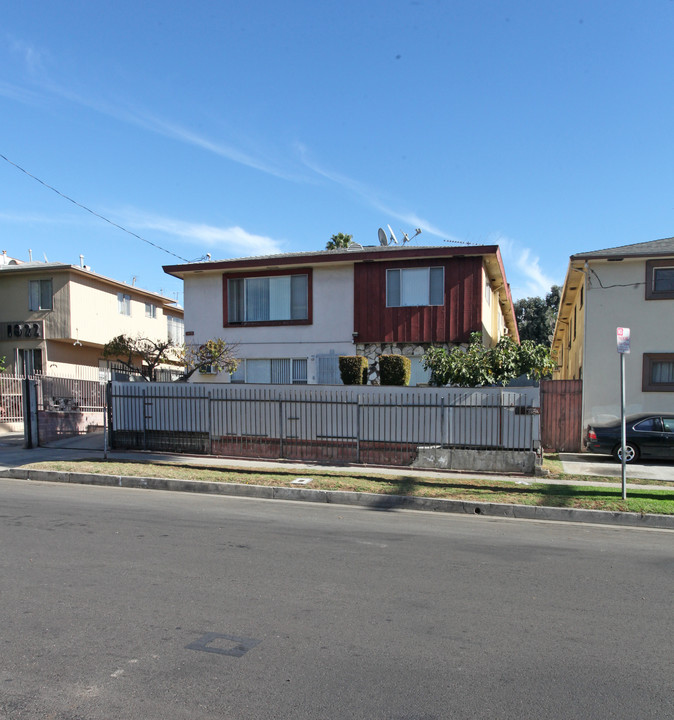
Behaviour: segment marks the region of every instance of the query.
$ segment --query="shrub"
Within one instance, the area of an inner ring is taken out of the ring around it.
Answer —
[[[341,379],[344,385],[362,385],[367,384],[368,360],[362,356],[339,356],[339,366]]]
[[[382,355],[378,356],[380,382],[381,385],[408,386],[410,381],[411,373],[411,362],[409,358],[398,354]]]

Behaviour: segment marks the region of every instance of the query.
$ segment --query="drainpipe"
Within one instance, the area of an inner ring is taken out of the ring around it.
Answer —
[[[586,399],[585,387],[586,345],[586,341],[588,334],[588,326],[587,324],[589,300],[588,295],[589,290],[588,285],[589,269],[587,260],[585,259],[583,273],[584,300],[583,315],[583,333],[582,356],[582,369],[583,367],[581,390],[581,430],[582,434],[581,443],[585,435],[586,420],[586,409],[585,405]]]

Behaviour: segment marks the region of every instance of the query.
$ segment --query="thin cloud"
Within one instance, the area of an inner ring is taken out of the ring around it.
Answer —
[[[126,218],[125,223],[139,230],[151,230],[182,239],[208,250],[216,250],[232,256],[251,255],[268,255],[282,252],[281,243],[275,239],[251,233],[238,226],[224,228],[200,223],[192,223],[172,218],[150,215],[142,216],[136,213],[132,213]]]
[[[0,96],[27,105],[37,105],[43,102],[42,96],[37,93],[4,81],[0,81]]]
[[[39,49],[34,46],[12,37],[8,37],[9,49],[12,54],[19,59],[29,73],[33,74],[43,71],[45,52]]]
[[[194,146],[236,163],[282,179],[297,181],[306,180],[262,156],[246,152],[234,146],[211,139],[177,123],[138,109],[139,103],[110,102],[105,100],[88,98],[48,78],[44,68],[46,53],[22,41],[7,37],[6,41],[12,55],[19,58],[19,62],[31,77],[31,81],[40,89],[40,93],[23,88],[16,85],[0,81],[0,95],[25,104],[34,104],[45,101],[45,95],[59,98],[148,131],[182,143]]]
[[[515,300],[527,297],[545,297],[553,284],[559,284],[557,280],[550,277],[540,266],[540,260],[538,256],[534,256],[529,248],[523,247],[515,241],[502,235],[498,234],[493,239],[493,243],[500,245],[506,271],[511,287],[512,296]]]
[[[75,215],[64,214],[58,215],[49,215],[33,213],[0,212],[0,221],[21,225],[32,225],[36,224],[51,225],[80,225],[85,224],[81,218]]]
[[[172,121],[162,119],[148,112],[132,110],[122,102],[116,104],[96,99],[89,99],[56,83],[44,81],[41,86],[49,93],[67,101],[85,107],[98,113],[176,141],[196,147],[236,163],[282,179],[298,181],[300,177],[277,166],[265,159],[244,152],[233,146],[210,139]],[[21,99],[18,95],[15,99]]]
[[[297,148],[302,163],[313,172],[325,179],[344,188],[386,216],[394,218],[412,228],[420,228],[423,232],[440,238],[457,242],[461,241],[413,212],[403,212],[393,209],[381,199],[378,192],[363,183],[336,172],[327,170],[319,165],[309,157],[309,152],[305,145],[298,143]]]

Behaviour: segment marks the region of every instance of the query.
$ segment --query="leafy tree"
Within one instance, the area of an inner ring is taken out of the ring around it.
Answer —
[[[4,372],[6,369],[6,360],[5,356],[1,356],[3,357],[0,357],[0,372]]]
[[[104,357],[114,359],[133,372],[138,372],[147,380],[152,380],[156,367],[165,364],[176,364],[176,344],[170,340],[153,340],[139,336],[135,338],[122,334],[114,338],[104,345],[102,353]]]
[[[186,368],[185,375],[180,379],[184,381],[198,371],[205,371],[212,368],[219,372],[224,370],[231,374],[236,371],[239,361],[235,356],[237,346],[228,344],[221,338],[207,340],[204,344],[185,344],[181,349],[181,356]]]
[[[503,336],[495,346],[487,348],[483,345],[481,332],[471,333],[471,341],[467,348],[456,346],[449,351],[439,347],[431,347],[423,357],[422,362],[425,368],[431,370],[431,383],[440,386],[451,385],[461,387],[479,387],[499,384],[504,385],[513,379],[522,375],[539,380],[551,374],[556,366],[546,345],[537,344],[530,340],[525,340],[519,345],[509,336]]]
[[[337,233],[332,235],[330,240],[326,245],[327,250],[343,249],[347,248],[351,245],[353,236],[341,233]]]
[[[520,340],[530,340],[538,344],[550,345],[550,336],[553,334],[560,300],[561,288],[555,284],[544,299],[540,297],[525,298],[517,301],[514,305]]]
[[[227,343],[221,338],[211,339],[202,344],[190,344],[178,345],[170,340],[153,340],[139,336],[134,338],[121,334],[103,346],[103,357],[114,358],[132,372],[138,372],[147,380],[152,380],[156,369],[162,365],[185,366],[185,371],[180,380],[186,380],[196,372],[213,368],[218,372],[225,370],[231,374],[238,368],[238,361],[235,356],[236,347]]]

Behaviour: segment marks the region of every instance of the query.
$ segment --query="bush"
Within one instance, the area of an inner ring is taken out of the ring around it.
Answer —
[[[341,379],[344,385],[362,385],[367,384],[368,362],[366,358],[362,356],[339,356],[339,366]]]
[[[398,354],[382,355],[378,356],[380,385],[404,386],[408,386],[410,381],[411,373],[411,362],[409,358]]]

